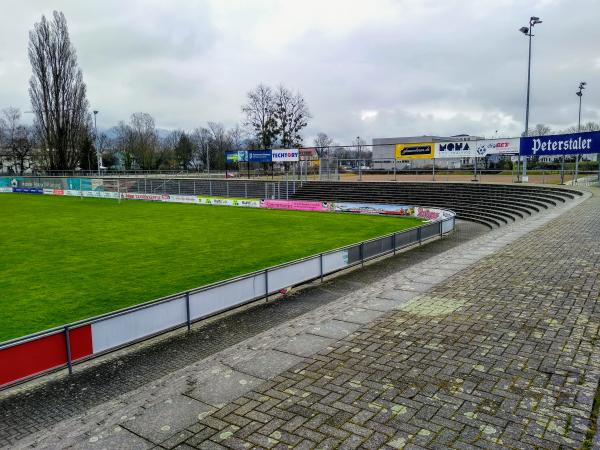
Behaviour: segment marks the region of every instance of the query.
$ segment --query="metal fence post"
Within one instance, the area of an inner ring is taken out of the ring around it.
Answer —
[[[229,181],[226,181],[226,196],[229,197]]]
[[[395,256],[396,252],[396,233],[393,233],[392,237],[392,241],[393,253]]]
[[[422,230],[420,226],[417,230],[417,239],[420,246],[422,243],[422,234],[421,232]]]
[[[364,244],[365,243],[361,242],[359,247],[359,251],[361,262],[361,267],[364,267]]]
[[[213,195],[212,190],[212,181],[213,180],[209,179],[209,195],[211,196]]]
[[[68,326],[65,326],[64,329],[65,342],[66,352],[67,362],[68,372],[70,376],[72,373],[72,361],[71,352],[70,339],[69,330]]]
[[[248,195],[247,182],[244,182],[245,192],[245,193],[244,197],[247,198],[248,198]]]
[[[194,178],[193,183],[193,192],[195,196],[196,194],[196,181]]]
[[[323,282],[323,253],[321,253],[320,256],[320,280],[322,284]]]
[[[268,275],[268,268],[264,270],[265,276],[265,300],[268,301],[269,292]]]
[[[443,225],[443,221],[440,221],[439,224],[439,234],[441,238],[442,236],[442,232],[443,228],[442,223]]]
[[[185,293],[186,305],[186,314],[187,328],[188,332],[190,331],[191,327],[190,308],[190,305],[189,292],[187,292]]]

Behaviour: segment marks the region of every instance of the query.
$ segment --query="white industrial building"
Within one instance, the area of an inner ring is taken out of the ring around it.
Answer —
[[[406,143],[460,141],[471,141],[483,138],[476,136],[472,136],[463,134],[452,136],[435,136],[429,135],[383,138],[374,138],[372,141],[372,158],[373,169],[388,170],[393,170],[394,166],[395,152],[395,144]],[[439,168],[459,168],[465,165],[473,165],[472,158],[445,158],[445,159],[435,159],[435,166]],[[434,163],[433,159],[414,159],[407,161],[396,161],[396,168],[400,170],[410,168],[431,168]]]

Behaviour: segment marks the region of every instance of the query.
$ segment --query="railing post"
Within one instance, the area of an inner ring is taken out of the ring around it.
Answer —
[[[420,246],[422,243],[422,229],[420,226],[417,230],[417,239]]]
[[[186,305],[186,315],[187,327],[188,333],[191,329],[191,324],[190,309],[190,305],[189,292],[187,292],[185,293]]]
[[[245,193],[244,197],[247,198],[248,198],[248,195],[247,182],[244,182],[245,192]]]
[[[71,352],[70,339],[69,330],[68,326],[65,326],[64,329],[65,342],[66,352],[67,362],[68,372],[70,376],[72,373],[72,361]]]
[[[359,247],[359,251],[361,263],[361,267],[364,267],[364,244],[365,243],[361,242]]]
[[[226,181],[226,196],[229,197],[229,181]]]
[[[321,253],[320,256],[320,282],[323,283],[323,253]]]
[[[442,223],[443,225],[443,221],[440,221],[439,224],[439,234],[441,238],[442,236],[442,232],[443,228]]]
[[[396,252],[396,233],[393,233],[392,237],[392,241],[393,253],[395,256]]]
[[[265,300],[268,301],[269,292],[268,273],[268,268],[264,270],[265,276]]]
[[[214,195],[212,193],[212,181],[213,180],[209,179],[209,194],[210,196]]]

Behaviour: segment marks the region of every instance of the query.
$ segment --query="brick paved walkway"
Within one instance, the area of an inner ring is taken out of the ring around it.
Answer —
[[[596,196],[545,225],[542,218],[502,229],[392,275],[377,284],[358,288],[344,299],[299,318],[131,394],[129,398],[120,397],[89,412],[85,418],[66,422],[19,445],[45,448],[227,448],[581,448],[591,427],[591,412],[600,374],[598,331],[600,314],[596,304],[600,296],[600,196]]]
[[[268,448],[505,448],[580,448],[585,440],[600,373],[600,345],[598,341],[600,284],[600,199],[595,197],[543,228],[524,237],[461,273],[328,347],[301,364],[226,405],[188,428],[184,445],[199,448],[245,448],[258,446]]]

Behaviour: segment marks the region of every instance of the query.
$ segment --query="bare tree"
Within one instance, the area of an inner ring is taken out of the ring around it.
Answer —
[[[329,147],[333,145],[334,141],[325,133],[322,132],[318,133],[313,142],[318,153],[320,157],[322,157],[327,154],[328,155],[330,154]]]
[[[141,169],[150,170],[154,168],[157,161],[158,142],[158,138],[153,117],[149,113],[138,112],[131,115],[130,126],[133,136],[133,145],[132,152],[135,160]]]
[[[210,131],[209,150],[208,154],[209,158],[207,162],[207,169],[214,168],[221,169],[225,167],[225,152],[231,147],[229,137],[223,124],[214,122],[208,122],[208,130]]]
[[[20,124],[21,114],[19,108],[9,107],[2,111],[2,116],[0,116],[0,147],[7,149],[7,154],[12,160],[17,168],[17,172],[22,175],[26,169],[30,167],[30,161],[32,154],[34,138],[32,128]],[[27,167],[25,163],[29,163]]]
[[[286,88],[280,84],[275,93],[275,113],[277,121],[277,130],[281,145],[285,148],[300,147],[302,144],[301,130],[307,126],[307,121],[311,116],[305,101],[299,92],[294,95]]]
[[[208,154],[210,145],[211,133],[206,127],[198,127],[191,133],[192,149],[192,157],[190,163],[191,167],[198,171],[199,171],[207,166]]]
[[[133,166],[134,155],[133,150],[135,143],[133,131],[131,127],[123,121],[120,121],[118,125],[112,129],[115,135],[115,149],[121,156],[123,165],[125,170],[131,170]]]
[[[66,20],[63,13],[55,11],[50,21],[44,15],[29,34],[28,54],[32,69],[29,91],[32,108],[35,114],[35,125],[47,151],[47,160],[50,170],[75,169],[79,161],[78,149],[82,141],[88,137],[91,121],[91,117],[88,110],[89,106],[86,96],[86,89],[81,70],[78,65],[75,49],[71,43]]]
[[[246,117],[244,125],[249,128],[256,141],[257,145],[263,148],[270,148],[277,137],[277,120],[274,96],[271,88],[260,83],[256,88],[247,94],[247,103],[241,108]]]
[[[552,134],[552,129],[548,126],[544,124],[538,124],[533,128],[529,129],[528,134],[530,136],[544,136]]]

